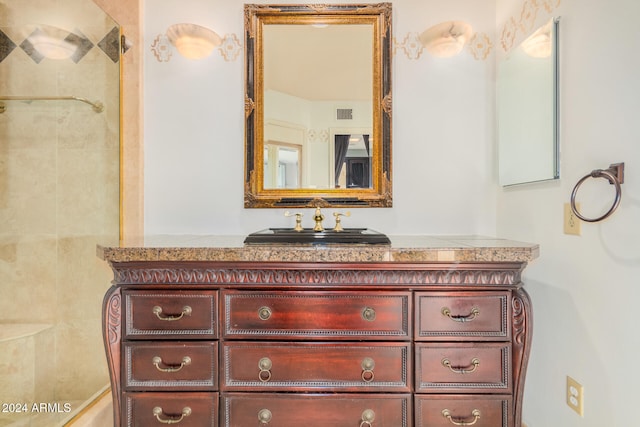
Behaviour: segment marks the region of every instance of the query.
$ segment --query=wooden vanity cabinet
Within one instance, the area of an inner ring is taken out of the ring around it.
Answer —
[[[430,427],[472,425],[479,427],[520,427],[522,396],[531,335],[531,305],[519,279],[526,262],[472,263],[302,263],[187,261],[142,261],[134,262],[110,262],[116,278],[104,301],[104,336],[112,383],[116,426],[151,426],[158,425],[246,427],[295,427],[302,425],[380,427]]]

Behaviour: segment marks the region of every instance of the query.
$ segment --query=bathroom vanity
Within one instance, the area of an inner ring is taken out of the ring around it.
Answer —
[[[183,237],[98,247],[98,255],[112,266],[115,281],[104,298],[103,328],[114,401],[115,426],[143,426],[164,425],[246,427],[340,426],[381,427],[435,427],[473,425],[480,427],[520,427],[524,382],[532,334],[530,300],[520,280],[524,267],[538,256],[538,245],[474,236],[447,237],[409,236],[391,238],[391,245],[244,245],[242,237]]]

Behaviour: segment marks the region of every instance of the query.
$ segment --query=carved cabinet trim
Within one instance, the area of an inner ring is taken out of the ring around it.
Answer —
[[[424,263],[327,263],[188,261],[111,262],[115,279],[103,302],[103,331],[113,393],[115,426],[131,426],[146,422],[177,423],[182,420],[216,426],[261,425],[295,426],[306,420],[317,425],[360,425],[366,427],[414,427],[461,425],[520,427],[525,374],[530,351],[532,328],[530,300],[520,280],[526,262]]]

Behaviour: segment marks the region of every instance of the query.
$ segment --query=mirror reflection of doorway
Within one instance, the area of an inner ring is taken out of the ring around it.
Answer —
[[[300,145],[275,142],[268,142],[264,148],[264,188],[279,189],[291,189],[300,188],[301,178],[301,166],[302,146]]]
[[[335,147],[335,188],[371,188],[371,154],[369,134],[337,134],[334,141]]]
[[[347,157],[346,162],[346,184],[347,188],[370,188],[370,157],[352,157],[354,158]]]

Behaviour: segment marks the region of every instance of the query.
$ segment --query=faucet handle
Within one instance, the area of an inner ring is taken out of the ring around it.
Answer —
[[[302,223],[302,218],[303,214],[301,213],[292,213],[288,211],[287,210],[284,214],[285,217],[289,217],[294,216],[296,217],[296,223],[294,229],[296,231],[301,231],[303,230]]]
[[[340,231],[344,231],[344,229],[341,224],[341,216],[349,217],[351,215],[350,211],[343,213],[338,212],[334,212],[333,215],[335,218],[335,226],[332,230],[338,232]]]

